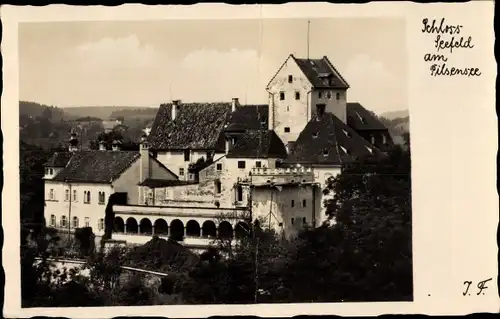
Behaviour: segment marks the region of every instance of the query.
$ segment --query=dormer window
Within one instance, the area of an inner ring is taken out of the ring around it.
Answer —
[[[357,112],[356,113],[356,114],[359,119],[362,123],[366,123],[365,122],[362,116]]]
[[[288,75],[288,83],[292,83],[293,81],[293,76],[292,75]]]
[[[320,116],[322,116],[325,112],[326,105],[324,104],[317,104],[316,106],[317,110],[317,114]]]
[[[319,134],[318,132],[313,132],[312,136],[313,134],[313,138],[317,138]]]
[[[344,134],[349,138],[351,137],[350,133],[344,129],[343,130]]]
[[[340,146],[343,152],[347,155],[349,155],[349,151],[345,148],[346,147]]]
[[[373,152],[373,151],[370,147],[366,146],[365,145],[366,148],[369,152],[371,155]]]

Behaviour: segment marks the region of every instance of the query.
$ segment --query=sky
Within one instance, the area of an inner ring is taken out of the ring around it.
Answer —
[[[266,86],[288,55],[293,53],[298,58],[307,57],[307,19],[241,19],[237,20],[195,20],[68,22],[23,23],[19,25],[19,99],[62,107],[93,106],[155,106],[176,99],[188,102],[230,101],[235,96],[243,103],[267,103]],[[327,18],[310,20],[309,37],[309,57],[318,59],[326,55],[351,86],[346,95],[349,102],[358,102],[378,113],[407,109],[407,58],[404,20],[393,18]]]

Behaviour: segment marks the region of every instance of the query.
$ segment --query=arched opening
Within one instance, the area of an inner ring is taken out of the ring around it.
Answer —
[[[131,217],[127,219],[126,223],[126,227],[127,233],[137,233],[138,231],[138,225],[136,220],[134,220],[136,219]]]
[[[233,236],[233,230],[232,226],[229,222],[225,221],[224,221],[219,224],[219,231],[218,231],[220,239],[221,238],[232,238]]]
[[[246,237],[250,235],[250,228],[247,223],[243,222],[238,222],[235,227],[235,237],[239,239]]]
[[[186,236],[197,237],[201,236],[200,235],[200,226],[198,222],[194,220],[189,220],[186,225]]]
[[[162,235],[167,235],[168,233],[168,226],[167,222],[163,219],[157,219],[154,224],[155,234]]]
[[[178,241],[182,241],[184,236],[184,226],[183,222],[177,219],[174,219],[170,224],[170,237],[174,240]]]
[[[140,222],[140,233],[142,234],[151,235],[152,233],[152,224],[150,220],[146,218],[143,218]]]
[[[124,231],[124,222],[122,218],[120,217],[115,217],[113,223],[113,231],[117,233],[123,233]]]
[[[212,237],[216,237],[217,233],[217,231],[215,223],[212,221],[208,220],[204,222],[202,226],[202,237],[207,237],[205,238]]]

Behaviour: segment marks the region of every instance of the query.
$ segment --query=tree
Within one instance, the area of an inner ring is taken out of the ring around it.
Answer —
[[[335,192],[333,198],[327,202],[327,213],[330,219],[328,223],[317,229],[305,231],[298,239],[296,257],[289,269],[286,282],[290,291],[290,301],[383,301],[410,300],[412,297],[411,198],[410,151],[396,146],[388,155],[381,158],[365,158],[344,168],[341,174],[331,180],[327,190]]]

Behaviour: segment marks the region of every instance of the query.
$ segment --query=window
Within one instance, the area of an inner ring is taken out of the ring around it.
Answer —
[[[280,92],[280,100],[285,100],[285,92]]]
[[[78,217],[74,216],[72,219],[72,227],[74,228],[78,228],[79,226],[79,221]]]
[[[295,98],[296,100],[300,100],[300,93],[301,92],[297,91],[295,93]]]
[[[49,198],[50,200],[54,200],[55,198],[55,194],[54,189],[50,189],[49,192]]]
[[[66,216],[62,215],[64,216],[61,216],[61,220],[60,225],[62,227],[67,227],[67,220]]]
[[[220,194],[221,192],[221,183],[218,179],[216,182],[215,180],[215,188],[216,194]]]
[[[257,168],[261,168],[261,165],[262,167],[261,161],[256,161],[255,166]]]
[[[336,100],[340,100],[340,94],[338,91],[336,94]]]
[[[295,204],[294,200],[291,200],[291,207],[294,207],[295,205]]]
[[[319,134],[317,133],[319,132],[313,132],[313,138],[317,138]]]
[[[286,109],[287,113],[288,112],[290,108],[287,104]]]
[[[346,155],[349,155],[349,151],[345,148],[346,147],[340,146],[343,151]]]
[[[77,191],[75,190],[73,190],[73,201],[76,201],[77,199]]]
[[[99,204],[105,204],[105,200],[106,200],[105,196],[105,192],[99,192]]]
[[[69,201],[70,197],[70,193],[69,189],[66,189],[65,192],[65,201]]]
[[[302,202],[302,207],[306,207],[307,202],[306,201],[304,198]]]
[[[50,218],[50,225],[53,227],[57,226],[56,225],[56,216],[52,214]]]
[[[351,137],[350,133],[343,129],[344,134],[349,138]]]
[[[190,151],[188,150],[184,150],[184,161],[189,161],[190,159]]]
[[[103,230],[104,228],[104,220],[102,217],[100,220],[99,218],[98,225],[98,230]]]
[[[243,190],[241,186],[238,186],[237,189],[237,202],[242,202],[243,200]]]
[[[327,92],[326,97],[328,98],[326,99],[331,99],[331,92]]]
[[[294,222],[294,218],[291,218],[291,223],[293,226]]]
[[[328,156],[329,152],[328,153],[328,149],[323,149],[323,154],[324,156]]]
[[[91,200],[91,195],[90,191],[84,191],[84,203],[86,204],[90,204]]]
[[[293,76],[292,75],[288,75],[288,83],[292,83],[293,81]]]
[[[89,217],[85,217],[84,221],[85,223],[85,227],[90,227],[90,221]]]
[[[370,135],[370,140],[371,144],[375,144],[375,136],[374,135]]]
[[[184,168],[179,168],[179,174],[180,176],[184,176]]]
[[[302,222],[303,220],[303,224],[306,224],[307,222],[306,216],[305,218],[304,216]]]
[[[326,112],[325,111],[326,105],[324,104],[317,104],[317,106],[316,104],[317,114],[321,116],[322,115]]]
[[[290,132],[290,128],[289,127],[285,127],[284,130],[285,133],[289,133]]]
[[[238,161],[238,165],[237,163],[239,169],[245,169],[246,165],[245,161]]]
[[[51,167],[49,170],[49,174],[52,175],[53,175],[53,170]]]
[[[318,98],[321,99],[322,97],[322,93],[320,90],[318,93]]]
[[[383,144],[387,144],[387,138],[385,134],[382,135],[383,140]]]
[[[220,163],[219,162],[216,166],[217,171],[222,171],[222,164]]]

